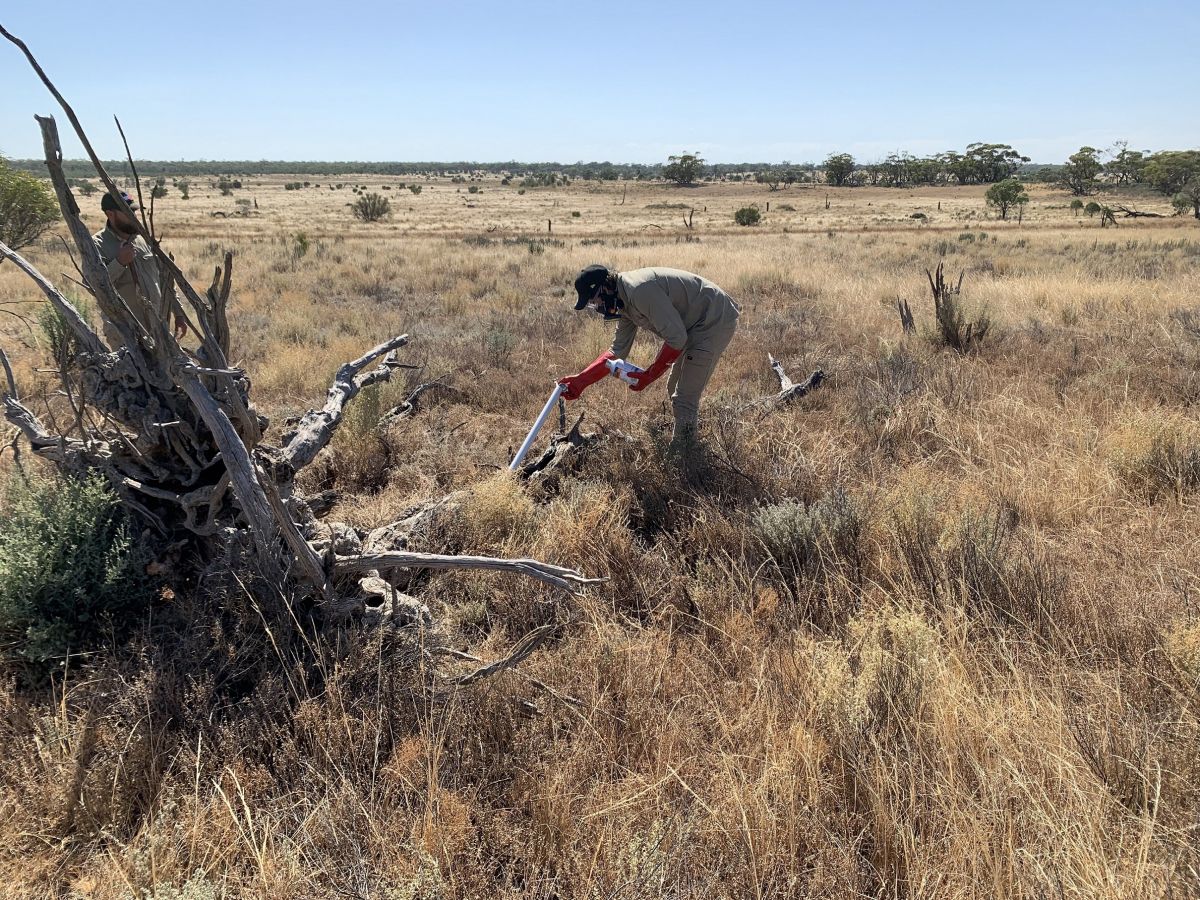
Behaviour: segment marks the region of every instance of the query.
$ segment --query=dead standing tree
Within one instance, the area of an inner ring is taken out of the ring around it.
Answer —
[[[120,339],[120,346],[108,346],[62,293],[22,256],[0,243],[0,260],[9,259],[39,286],[77,343],[77,355],[59,370],[62,386],[75,414],[68,425],[48,429],[22,400],[6,356],[0,351],[6,375],[2,404],[6,419],[18,428],[35,452],[68,473],[98,472],[108,480],[125,506],[169,542],[219,566],[245,566],[288,588],[290,595],[312,599],[326,619],[341,620],[364,610],[382,580],[390,584],[409,568],[480,568],[520,574],[575,593],[594,581],[574,570],[529,559],[502,559],[409,552],[404,522],[363,533],[340,523],[321,523],[295,483],[297,474],[329,443],[348,405],[362,389],[390,378],[409,335],[390,338],[339,369],[322,408],[306,413],[276,446],[265,440],[269,422],[255,411],[246,374],[229,363],[230,334],[226,313],[232,286],[232,254],[228,253],[204,294],[193,287],[144,221],[134,223],[153,253],[155,264],[136,260],[134,274],[146,300],[145,315],[139,320],[115,288],[65,179],[58,130],[54,118],[39,116],[46,162],[65,223],[73,239],[83,282]],[[24,44],[0,26],[0,34],[19,47],[66,114],[107,191],[120,208],[133,215],[94,151],[77,117]],[[169,327],[172,315],[182,315],[202,343],[193,353],[182,348]],[[191,314],[175,299],[177,287]]]

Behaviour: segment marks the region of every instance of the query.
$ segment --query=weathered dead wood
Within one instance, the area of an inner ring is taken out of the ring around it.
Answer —
[[[43,292],[74,334],[82,350],[96,355],[109,352],[107,348],[71,303],[33,266],[23,257],[0,241],[0,260],[9,259],[30,278]]]
[[[911,308],[908,302],[905,298],[897,297],[896,301],[899,315],[902,327],[902,332],[906,335],[915,332],[915,322]]]
[[[1112,209],[1123,214],[1127,218],[1165,218],[1164,214],[1153,212],[1140,211],[1120,205],[1114,205]]]
[[[0,347],[0,363],[4,370],[8,387],[8,396],[15,400],[19,400],[19,395],[17,385],[14,377],[9,358],[4,350]]]
[[[380,419],[379,426],[385,428],[405,419],[412,417],[419,411],[421,397],[425,394],[432,391],[443,391],[452,395],[463,396],[463,392],[441,380],[449,375],[427,382],[421,383],[407,396],[403,402],[390,410]]]
[[[280,452],[279,460],[296,471],[309,464],[328,443],[343,417],[346,404],[365,387],[390,377],[393,369],[398,363],[393,352],[409,343],[409,336],[405,334],[394,337],[372,349],[357,359],[347,363],[339,369],[328,392],[326,404],[321,410],[311,410],[301,418],[293,433],[285,436],[285,444]],[[373,360],[387,354],[380,366],[368,373],[360,374]]]
[[[162,250],[154,236],[139,222],[123,198],[122,193],[105,169],[73,109],[49,78],[25,43],[0,26],[0,34],[20,49],[40,79],[66,114],[98,176],[119,208],[128,215],[139,233],[147,242],[159,263],[176,281],[193,307],[198,311],[204,307],[204,303],[173,260]],[[222,351],[210,334],[201,333],[209,363],[224,368],[226,361]],[[64,215],[78,245],[77,227],[83,229],[82,222],[78,220],[78,209],[68,189],[66,193],[75,213],[71,216]],[[61,177],[61,152],[53,120],[49,118],[49,126],[54,132],[55,161]],[[47,121],[41,117],[35,117],[43,127],[44,144],[49,144]],[[51,164],[51,154],[47,146],[47,161],[53,180],[54,168]],[[111,284],[106,292],[111,300]],[[157,279],[151,279],[151,283],[158,285]],[[60,191],[60,205],[64,201]],[[55,186],[58,192],[57,180]]]
[[[552,435],[550,444],[539,458],[522,466],[518,471],[518,477],[522,480],[528,480],[560,466],[567,457],[594,439],[596,435],[584,435],[580,430],[585,415],[581,413],[570,430],[563,434]]]
[[[804,382],[796,383],[787,375],[781,363],[768,353],[768,359],[770,367],[780,381],[780,390],[778,394],[763,399],[760,403],[771,406],[775,406],[787,404],[803,397],[818,387],[826,380],[827,376],[823,370],[819,369],[813,371]]]
[[[224,266],[216,266],[212,283],[205,295],[209,303],[204,313],[206,331],[212,334],[216,342],[226,356],[229,354],[230,334],[227,316],[227,308],[232,285],[233,251],[227,251],[224,258]]]
[[[341,575],[377,569],[381,572],[397,568],[454,569],[478,569],[502,571],[523,575],[573,593],[579,593],[583,587],[603,583],[604,579],[588,578],[576,570],[553,565],[531,559],[507,559],[480,556],[450,555],[397,551],[364,553],[354,557],[335,557],[335,568]]]
[[[511,668],[517,665],[529,656],[560,630],[561,626],[554,623],[538,627],[524,636],[510,651],[506,657],[483,666],[467,674],[454,679],[455,684],[464,686]]]

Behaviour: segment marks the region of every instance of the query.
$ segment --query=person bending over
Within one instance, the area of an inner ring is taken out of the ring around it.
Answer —
[[[630,390],[642,391],[670,369],[666,390],[673,406],[675,422],[672,443],[678,446],[695,438],[701,396],[720,357],[735,333],[739,314],[738,304],[717,285],[701,276],[674,268],[650,267],[619,273],[601,265],[591,265],[580,271],[574,283],[577,294],[576,311],[587,308],[618,324],[611,347],[579,373],[559,379],[565,399],[577,399],[585,389],[608,374],[607,361],[627,358],[639,329],[645,329],[664,341],[656,358],[646,370],[632,373]]]

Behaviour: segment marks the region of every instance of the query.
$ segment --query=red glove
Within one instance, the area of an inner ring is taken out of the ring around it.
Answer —
[[[611,351],[606,351],[579,373],[559,379],[558,383],[564,386],[562,397],[569,400],[577,399],[585,389],[605,377],[609,373],[605,364],[608,360],[617,358]]]
[[[644,372],[631,373],[631,377],[635,380],[635,384],[630,385],[630,390],[639,391],[643,390],[665,373],[682,354],[682,350],[677,350],[665,342],[653,363]]]

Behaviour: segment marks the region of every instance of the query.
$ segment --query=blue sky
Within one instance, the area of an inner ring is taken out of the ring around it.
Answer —
[[[977,141],[1007,141],[1038,162],[1058,162],[1085,143],[1100,147],[1125,138],[1134,149],[1200,148],[1200,0],[981,3],[921,2],[629,2],[389,3],[239,2],[115,4],[9,1],[0,6],[0,23],[26,41],[79,114],[103,158],[123,156],[111,115],[118,113],[138,157],[160,159],[517,160],[660,162],[670,153],[697,150],[711,162],[813,160],[844,150],[867,162],[898,149],[931,154]],[[0,152],[17,158],[42,155],[33,113],[58,112],[16,47],[0,40]],[[83,155],[66,133],[59,115],[67,156]],[[123,19],[98,18],[124,9]]]

